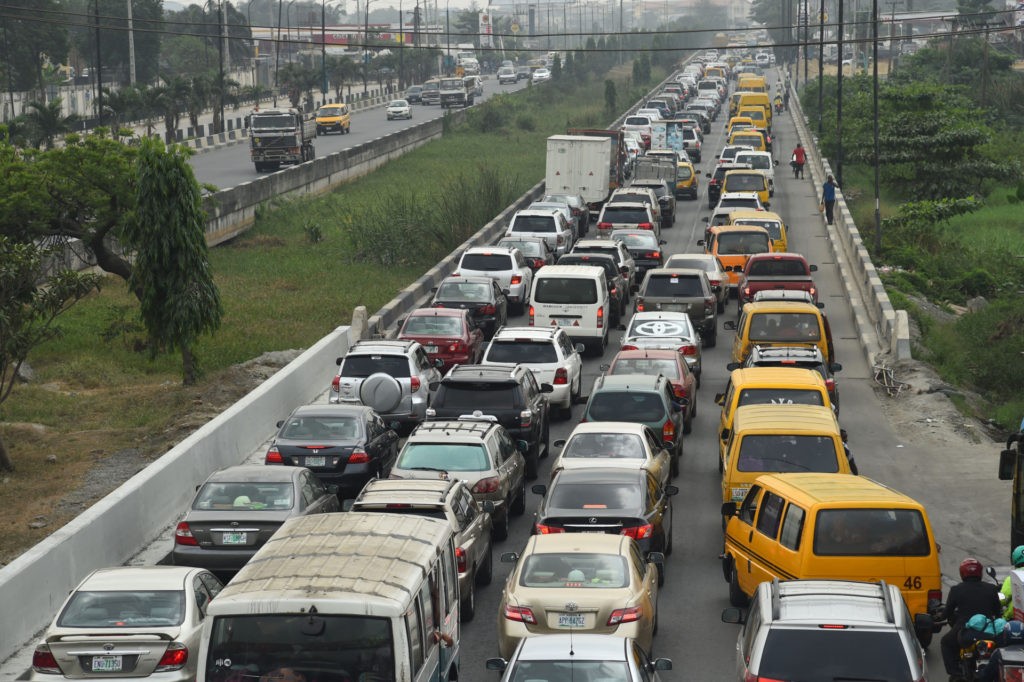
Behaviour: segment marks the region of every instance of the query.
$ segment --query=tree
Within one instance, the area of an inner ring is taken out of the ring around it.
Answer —
[[[72,21],[72,42],[77,53],[84,56],[85,60],[92,68],[96,69],[95,23],[96,1],[98,5],[100,30],[101,60],[105,81],[110,78],[109,72],[116,74],[116,80],[123,83],[128,82],[129,68],[129,38],[126,0],[90,0],[83,2],[79,0],[74,14],[82,16]],[[159,65],[162,36],[169,30],[163,19],[162,0],[131,0],[137,83],[148,83],[156,78]]]
[[[223,312],[218,290],[213,280],[204,230],[205,217],[201,207],[201,192],[188,161],[188,149],[175,145],[166,148],[159,140],[143,139],[139,150],[137,167],[136,210],[124,228],[124,236],[134,255],[134,266],[129,282],[134,291],[140,292],[141,316],[151,343],[151,352],[181,350],[183,383],[189,386],[196,381],[197,369],[194,347],[201,335],[214,332],[219,326]]]
[[[74,114],[67,116],[62,115],[61,99],[57,98],[48,104],[34,101],[28,104],[29,111],[23,116],[31,132],[29,133],[32,144],[35,148],[44,147],[50,150],[56,137],[75,130],[80,118]]]
[[[61,20],[40,21],[41,17],[62,17],[61,3],[56,0],[5,0],[3,11],[2,28],[6,51],[4,62],[10,69],[11,84],[14,90],[21,91],[36,90],[45,98],[44,68],[47,63],[60,64],[68,58],[68,40],[66,24]]]
[[[0,405],[10,397],[20,369],[33,349],[60,334],[56,321],[60,315],[99,286],[99,276],[79,273],[64,269],[49,275],[44,286],[37,284],[45,275],[46,258],[51,252],[33,242],[20,242],[0,235]],[[1,436],[0,439],[0,470],[13,471],[14,467]]]

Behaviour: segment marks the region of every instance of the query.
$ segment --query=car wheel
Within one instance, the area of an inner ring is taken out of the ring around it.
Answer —
[[[489,542],[487,549],[486,556],[482,567],[478,567],[475,576],[475,581],[476,585],[483,586],[489,585],[492,581],[493,575],[493,566],[492,547]]]
[[[675,478],[679,475],[680,467],[680,461],[681,457],[678,453],[670,454],[670,472],[671,478]]]
[[[731,569],[729,584],[729,597],[730,605],[739,608],[745,608],[748,604],[749,600],[742,590],[739,584],[737,571],[734,564]]]
[[[508,509],[492,517],[492,539],[500,541],[507,539],[509,532],[509,526]]]
[[[471,588],[467,590],[468,594],[463,599],[461,603],[461,621],[465,623],[471,621],[475,615],[475,589]]]
[[[511,502],[509,507],[510,513],[516,516],[522,515],[525,511],[526,507],[526,483],[524,477],[519,490],[516,496]]]
[[[534,480],[538,477],[539,461],[540,458],[539,453],[539,443],[535,443],[528,451],[525,458],[526,460],[525,472],[527,480]]]
[[[718,300],[717,305],[717,312],[722,314],[725,310],[726,306],[726,302],[722,300]]]
[[[692,432],[693,422],[693,413],[691,412],[684,418],[683,433],[685,434],[689,434]]]
[[[659,587],[663,586],[665,581],[665,575],[666,571],[664,561],[656,567],[658,572],[657,584]]]
[[[717,343],[717,327],[712,332],[705,337],[705,347],[711,348],[715,347]]]
[[[540,458],[547,458],[550,453],[550,419],[545,421],[542,438],[544,451]]]

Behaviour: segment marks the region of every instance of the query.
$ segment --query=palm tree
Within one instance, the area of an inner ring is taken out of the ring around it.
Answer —
[[[330,81],[334,84],[336,98],[341,100],[343,87],[347,84],[349,97],[351,93],[352,82],[359,76],[359,64],[350,58],[345,56],[340,57],[331,57],[328,62],[328,73]]]
[[[208,106],[211,100],[211,86],[210,79],[207,75],[201,74],[191,79],[190,88],[186,100],[185,109],[188,115],[190,125],[194,130],[198,130],[199,122],[198,124],[199,117]]]
[[[164,79],[168,85],[163,87],[162,95],[156,103],[159,110],[163,116],[165,128],[165,142],[170,144],[176,141],[176,131],[180,123],[182,113],[186,106],[191,89],[189,82],[180,76],[168,79]]]
[[[239,100],[238,93],[240,85],[237,81],[225,75],[223,77],[218,73],[211,76],[209,83],[209,103],[213,108],[213,131],[224,132],[224,124],[222,117],[221,100],[227,106],[237,106]]]
[[[281,66],[278,77],[280,84],[287,93],[292,107],[299,108],[301,98],[304,92],[308,100],[312,101],[312,91],[320,85],[320,74],[318,70],[309,68],[297,62]]]
[[[48,103],[34,101],[27,104],[30,111],[23,115],[31,129],[30,138],[34,147],[39,148],[51,149],[57,136],[74,131],[79,121],[79,117],[74,114],[63,116],[60,97]]]

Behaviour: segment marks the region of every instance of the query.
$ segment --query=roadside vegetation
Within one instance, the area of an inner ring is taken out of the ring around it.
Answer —
[[[951,44],[944,40],[901,60],[899,67],[880,87],[879,106],[882,236],[878,250],[874,226],[872,79],[864,74],[845,78],[843,107],[844,191],[856,221],[896,308],[907,310],[920,330],[914,356],[931,363],[946,381],[981,395],[982,401],[964,408],[1009,430],[1015,430],[1024,415],[1024,195],[1020,161],[1024,153],[1024,138],[1018,129],[1024,118],[1024,75],[1012,69],[1013,56],[972,37],[957,37]],[[835,77],[827,78],[823,85],[825,133],[821,141],[822,155],[835,159]],[[817,120],[818,84],[813,80],[800,94],[809,120]]]

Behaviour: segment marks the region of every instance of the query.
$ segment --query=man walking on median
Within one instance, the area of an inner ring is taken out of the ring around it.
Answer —
[[[836,201],[836,192],[837,186],[833,176],[829,174],[823,186],[822,193],[822,198],[827,224],[832,225],[834,218],[834,209]]]
[[[791,161],[794,171],[794,178],[804,178],[804,165],[806,161],[806,152],[801,143],[797,143],[796,148],[792,151]]]

